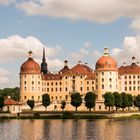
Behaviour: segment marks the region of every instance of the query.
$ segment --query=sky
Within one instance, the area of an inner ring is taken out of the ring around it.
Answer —
[[[73,67],[80,59],[82,63],[86,63],[94,70],[96,62],[102,55],[104,46],[110,48],[110,55],[116,59],[119,68],[125,62],[130,66],[132,56],[135,56],[138,62],[140,61],[140,0],[70,0],[0,0],[0,88],[12,87],[19,86],[20,65],[28,59],[28,51],[32,49],[34,60],[41,64],[43,45],[46,49],[46,58],[49,71],[56,73],[58,71],[63,67],[65,58],[69,61],[69,67]]]

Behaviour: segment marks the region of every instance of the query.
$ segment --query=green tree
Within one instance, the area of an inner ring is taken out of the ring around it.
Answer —
[[[8,88],[0,89],[0,95],[4,97],[5,98],[8,96],[12,97],[10,98],[15,100],[18,101],[19,101],[19,87],[14,87],[16,88]]]
[[[113,107],[115,103],[114,97],[112,93],[110,92],[106,92],[104,96],[104,100],[105,98],[104,102],[105,106],[108,106],[109,107],[109,111],[110,111],[110,107]]]
[[[4,97],[2,96],[0,96],[0,106],[1,112],[3,110],[4,104]]]
[[[91,110],[91,108],[95,107],[95,102],[97,95],[95,93],[91,92],[87,92],[85,98],[84,97],[85,102],[85,106],[89,109],[90,112]]]
[[[64,111],[66,105],[66,101],[64,99],[61,103],[61,109]]]
[[[125,108],[128,107],[128,103],[129,105],[128,101],[128,97],[126,93],[124,92],[121,93],[122,99],[122,106],[121,107],[123,110],[123,112]]]
[[[27,103],[31,109],[32,111],[35,105],[35,101],[33,100],[28,100]]]
[[[51,102],[50,101],[50,96],[47,94],[43,94],[42,97],[42,104],[45,108],[47,111],[47,106],[49,106]]]
[[[77,112],[77,108],[82,104],[82,99],[80,93],[76,92],[77,93],[73,93],[71,96],[71,105],[73,105],[76,109]]]
[[[117,93],[119,92],[115,92],[113,93],[115,102],[114,106],[116,107],[116,112],[118,108],[122,106],[122,98],[121,94]]]
[[[133,106],[133,96],[131,94],[127,94],[128,102],[128,111],[129,109],[129,108]]]
[[[136,96],[134,100],[134,105],[139,108],[139,112],[140,110],[140,94]]]

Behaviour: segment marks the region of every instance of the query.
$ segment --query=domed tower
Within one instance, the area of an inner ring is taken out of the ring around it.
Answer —
[[[109,55],[109,50],[108,48],[104,48],[104,54],[101,58],[100,57],[96,63],[95,73],[96,75],[96,92],[98,95],[98,100],[103,100],[103,95],[107,92],[113,92],[118,91],[118,73],[117,64],[115,60]]]
[[[41,73],[46,74],[48,73],[47,65],[45,55],[45,46],[43,49],[43,56],[41,66]]]
[[[40,94],[41,90],[41,72],[39,64],[33,60],[32,55],[33,54],[32,51],[29,51],[29,56],[28,60],[24,62],[21,66],[20,71],[20,100],[23,101],[27,101],[28,99],[32,100],[30,99],[37,101],[41,100]]]

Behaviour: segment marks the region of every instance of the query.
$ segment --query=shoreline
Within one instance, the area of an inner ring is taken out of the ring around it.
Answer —
[[[78,119],[76,120],[81,119],[112,119],[116,120],[123,119],[140,119],[140,112],[95,112],[97,113],[93,112],[70,112],[66,111],[62,112],[38,112],[32,111],[34,112],[29,111],[31,112],[25,112],[16,114],[6,113],[0,113],[0,120],[7,119],[7,120],[10,119],[61,119],[59,120],[68,119]]]

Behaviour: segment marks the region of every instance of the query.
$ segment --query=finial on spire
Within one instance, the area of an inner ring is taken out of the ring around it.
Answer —
[[[106,47],[104,49],[104,56],[108,56],[109,54],[109,49],[110,48]]]
[[[27,53],[29,54],[29,58],[32,58],[33,52],[31,50]]]

